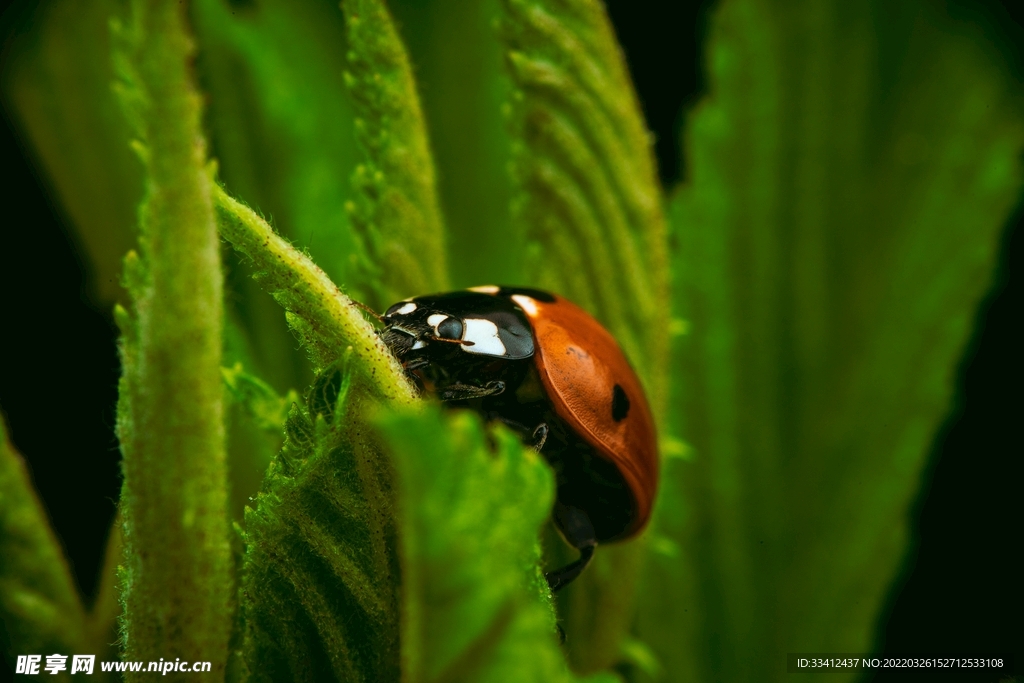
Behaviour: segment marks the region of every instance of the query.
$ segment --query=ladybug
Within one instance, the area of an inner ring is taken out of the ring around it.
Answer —
[[[614,338],[589,314],[564,298],[536,289],[484,285],[466,290],[411,298],[392,305],[382,316],[381,338],[423,390],[432,392],[448,405],[473,409],[490,421],[500,421],[519,433],[524,442],[538,450],[555,470],[558,490],[552,518],[565,539],[580,552],[579,560],[545,575],[553,592],[577,578],[591,559],[597,544],[627,539],[639,533],[648,521],[659,477],[655,424],[641,384]]]

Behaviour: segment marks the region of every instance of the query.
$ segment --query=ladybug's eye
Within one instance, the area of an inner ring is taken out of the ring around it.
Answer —
[[[458,340],[462,338],[464,327],[462,322],[459,318],[448,317],[437,325],[437,336],[445,339]]]

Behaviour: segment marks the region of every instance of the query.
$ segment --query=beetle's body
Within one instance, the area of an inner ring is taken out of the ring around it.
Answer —
[[[586,565],[595,544],[628,538],[638,533],[648,521],[657,484],[658,466],[654,423],[639,380],[611,335],[586,312],[564,299],[539,290],[486,286],[471,290],[419,297],[394,304],[384,315],[383,340],[424,387],[452,405],[470,407],[490,420],[500,420],[520,432],[526,442],[535,444],[557,473],[558,488],[555,521],[567,540],[582,551],[579,565],[551,580],[554,588],[567,584]]]

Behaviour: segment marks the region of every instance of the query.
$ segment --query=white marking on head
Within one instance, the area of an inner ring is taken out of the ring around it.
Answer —
[[[413,345],[410,350],[416,350],[421,349],[426,347],[426,343],[422,340],[417,340]]]
[[[469,288],[469,292],[470,291],[487,294],[497,294],[500,289],[498,286],[490,285],[485,286],[480,286]]]
[[[428,317],[427,322],[434,330],[434,334],[438,334],[437,328],[439,324],[448,318],[449,316],[442,314],[434,314]]]
[[[534,317],[538,315],[538,309],[536,301],[532,298],[525,295],[517,294],[510,298],[523,309],[529,317]]]
[[[413,312],[418,308],[417,304],[412,302],[408,302],[394,312],[394,315],[405,315],[409,314]]]
[[[462,346],[463,350],[469,353],[484,355],[501,356],[506,355],[506,349],[499,336],[497,326],[491,321],[484,319],[465,318],[463,340],[473,342],[473,346]]]

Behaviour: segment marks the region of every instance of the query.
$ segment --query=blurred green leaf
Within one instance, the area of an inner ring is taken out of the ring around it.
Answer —
[[[554,495],[554,475],[538,454],[523,447],[517,438],[502,428],[486,435],[478,417],[467,412],[443,415],[435,408],[420,412],[388,413],[377,420],[381,436],[389,445],[397,474],[402,578],[402,680],[411,683],[470,681],[574,681],[559,650],[549,589],[539,567],[540,551],[537,534],[550,511]],[[593,682],[618,680],[612,675],[591,678]]]
[[[107,307],[123,295],[120,286],[121,259],[134,244],[137,206],[142,194],[141,167],[129,148],[130,129],[110,87],[115,77],[110,58],[111,48],[108,22],[118,3],[113,0],[56,0],[39,4],[25,33],[7,45],[2,77],[3,107],[9,112],[37,158],[49,190],[63,216],[67,218],[88,260],[88,293]],[[31,230],[33,226],[18,226],[19,230]]]
[[[176,651],[212,663],[215,676],[224,677],[235,604],[235,579],[229,539],[223,398],[221,377],[223,297],[220,251],[213,201],[214,184],[207,169],[206,148],[200,127],[202,101],[189,69],[195,50],[183,4],[133,1],[126,21],[112,21],[115,63],[120,79],[116,87],[138,138],[133,144],[146,169],[146,194],[139,211],[139,252],[126,257],[124,281],[131,297],[131,312],[119,307],[115,314],[122,331],[122,375],[119,388],[117,432],[123,455],[124,481],[121,498],[124,536],[122,643],[125,659],[155,661]]]
[[[87,640],[86,616],[60,543],[50,526],[46,513],[35,492],[24,462],[8,438],[4,421],[0,415],[0,616],[11,655],[77,651]]]
[[[712,90],[686,126],[688,182],[673,200],[677,310],[692,326],[677,343],[673,427],[693,448],[692,461],[670,460],[659,513],[660,534],[645,585],[638,630],[675,681],[782,680],[786,652],[871,652],[876,620],[907,546],[909,511],[934,434],[949,408],[955,371],[971,330],[977,304],[989,285],[1000,232],[1021,193],[1024,132],[1019,89],[972,29],[943,18],[930,4],[784,2],[728,0],[716,12],[708,56]]]
[[[397,299],[448,288],[444,228],[436,191],[434,165],[427,138],[427,132],[406,51],[382,0],[344,0],[341,5],[345,13],[349,48],[346,78],[356,111],[355,130],[362,154],[351,180],[356,196],[348,208],[366,261],[360,264],[370,272],[373,298],[367,302],[382,311]]]

